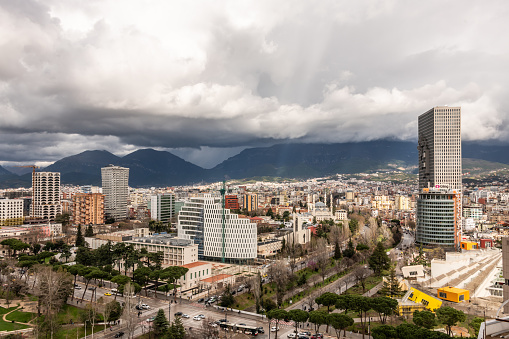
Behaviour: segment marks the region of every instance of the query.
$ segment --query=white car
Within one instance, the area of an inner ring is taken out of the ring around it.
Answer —
[[[289,338],[296,338],[296,334],[292,332],[293,333],[290,333],[286,336]]]
[[[202,319],[205,319],[205,315],[203,314],[198,314],[200,315],[196,315]]]
[[[200,321],[202,318],[198,315],[196,316],[194,316],[193,319],[194,320]]]
[[[273,327],[271,327],[270,331],[273,332],[279,331],[280,329],[278,326],[277,329],[274,325]]]
[[[150,309],[150,306],[146,304],[141,304],[141,307],[144,309]]]
[[[189,318],[191,317],[187,314],[182,314],[182,316],[180,317],[185,318]]]

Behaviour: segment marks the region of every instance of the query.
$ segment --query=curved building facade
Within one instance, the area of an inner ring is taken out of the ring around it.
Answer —
[[[56,215],[62,213],[62,209],[60,195],[60,173],[56,172],[34,172],[32,178],[33,191],[32,206],[32,216],[36,218],[47,220],[54,220]]]
[[[462,196],[455,191],[451,191],[436,189],[423,189],[417,200],[416,242],[426,246],[436,246],[453,247],[459,245],[460,235],[460,228],[458,222],[461,221],[460,214],[460,198]]]

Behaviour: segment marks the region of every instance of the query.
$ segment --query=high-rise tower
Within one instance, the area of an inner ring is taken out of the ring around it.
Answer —
[[[109,166],[101,168],[102,181],[102,185],[104,197],[104,212],[106,216],[112,217],[116,220],[122,220],[127,218],[127,212],[128,188],[129,168],[119,167],[120,166],[109,165]]]
[[[60,173],[56,172],[33,172],[32,184],[33,186],[33,193],[31,210],[31,214],[33,217],[47,220],[54,220],[56,215],[62,213],[62,209],[60,195]]]
[[[461,191],[462,185],[461,162],[461,108],[443,106],[434,108],[419,116],[418,120],[419,136],[418,144],[419,158],[419,196],[417,200],[416,227],[416,242],[424,245],[433,246],[458,247],[461,233]]]
[[[440,106],[431,109],[418,117],[418,137],[419,165],[419,189],[428,188],[440,188],[444,187],[454,190],[461,191],[462,182],[461,171],[462,173],[461,160],[461,107],[454,107]]]

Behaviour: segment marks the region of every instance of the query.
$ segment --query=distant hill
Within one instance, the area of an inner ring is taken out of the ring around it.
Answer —
[[[199,167],[168,152],[149,149],[138,150],[123,157],[119,157],[107,151],[88,151],[64,158],[41,170],[61,172],[62,176],[62,183],[81,185],[86,184],[101,185],[101,167],[113,164],[130,168],[130,185],[134,187],[170,186],[222,180],[226,176],[235,179],[258,177],[275,177],[298,178],[321,177],[338,173],[346,174],[398,169],[410,173],[416,171],[418,154],[416,143],[397,141],[380,140],[367,142],[331,144],[280,144],[272,146],[247,149],[209,170]],[[509,146],[492,146],[467,142],[462,145],[464,172],[487,171],[502,168],[509,163]],[[31,172],[19,176],[0,167],[0,188],[15,187],[31,187]]]

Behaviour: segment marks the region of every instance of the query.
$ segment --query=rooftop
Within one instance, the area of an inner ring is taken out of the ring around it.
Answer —
[[[181,267],[187,268],[189,269],[200,266],[209,264],[210,263],[203,262],[197,261],[199,262],[188,263],[190,264],[181,265]]]
[[[179,246],[188,246],[193,244],[193,240],[178,238],[173,235],[165,234],[157,234],[159,235],[154,235],[146,237],[142,237],[134,239],[129,241],[131,243],[135,243],[156,244],[164,245]]]

